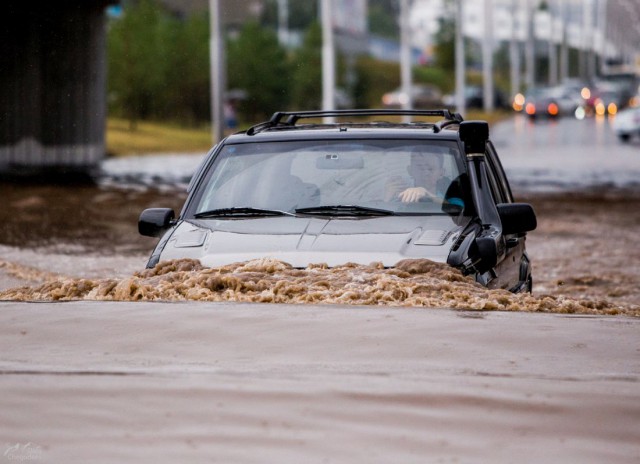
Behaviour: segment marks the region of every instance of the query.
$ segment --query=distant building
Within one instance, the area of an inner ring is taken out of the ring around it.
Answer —
[[[604,40],[601,30],[592,26],[598,22],[598,5],[600,0],[593,0],[585,4],[586,0],[566,0],[560,1],[546,0],[544,9],[541,2],[536,9],[533,24],[533,31],[537,40],[552,40],[559,44],[563,39],[563,28],[565,26],[569,45],[576,48],[587,48]],[[493,12],[492,34],[496,42],[510,40],[513,32],[518,41],[526,41],[528,26],[527,5],[536,3],[522,0],[492,0]],[[439,31],[439,19],[447,13],[445,0],[413,0],[410,21],[412,32],[413,46],[423,49],[429,49],[433,44],[433,36]],[[465,36],[480,41],[484,35],[484,10],[485,2],[481,0],[463,0],[463,31]]]

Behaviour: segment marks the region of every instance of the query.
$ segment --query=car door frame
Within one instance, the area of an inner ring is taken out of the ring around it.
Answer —
[[[530,280],[530,261],[526,253],[525,242],[526,233],[520,234],[505,234],[504,239],[506,243],[506,252],[504,256],[496,265],[493,270],[494,277],[488,284],[488,288],[500,288],[516,292],[522,290]],[[512,191],[494,145],[489,141],[486,145],[486,151],[485,155],[487,170],[487,175],[493,200],[496,205],[502,203],[514,203]]]

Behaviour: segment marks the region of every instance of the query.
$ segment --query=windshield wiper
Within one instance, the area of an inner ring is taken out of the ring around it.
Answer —
[[[266,217],[289,216],[294,216],[294,214],[288,212],[277,210],[272,210],[249,207],[230,207],[228,208],[222,208],[201,212],[194,214],[194,218],[204,218],[227,217]]]
[[[393,211],[362,206],[354,205],[326,205],[324,206],[300,208],[295,210],[296,213],[303,214],[325,216],[387,216],[396,214]]]

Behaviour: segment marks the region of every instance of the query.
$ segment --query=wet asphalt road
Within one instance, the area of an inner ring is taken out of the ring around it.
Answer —
[[[491,127],[491,137],[495,144],[513,188],[517,192],[532,192],[593,191],[597,189],[627,188],[640,190],[640,138],[626,144],[619,141],[611,129],[611,121],[606,118],[590,118],[583,120],[572,118],[564,118],[557,120],[542,120],[532,121],[521,115]]]

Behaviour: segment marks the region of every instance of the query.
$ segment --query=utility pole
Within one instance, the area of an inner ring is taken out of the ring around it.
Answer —
[[[590,78],[588,74],[587,56],[588,54],[588,35],[589,21],[588,4],[587,0],[583,0],[582,5],[582,23],[580,36],[579,57],[579,74],[582,80],[586,80]]]
[[[526,19],[527,35],[525,47],[525,82],[528,90],[529,89],[533,88],[535,84],[535,45],[534,22],[534,15],[535,7],[532,0],[527,0],[525,5],[526,11]]]
[[[562,19],[562,40],[560,54],[560,78],[562,82],[569,78],[569,50],[568,37],[569,15],[569,7],[566,0],[561,0],[560,9],[560,15]]]
[[[608,15],[606,2],[602,0],[598,1],[598,17],[600,22],[600,26],[601,42],[599,50],[600,57],[599,66],[599,70],[598,70],[600,74],[605,74],[607,67],[607,32],[608,34],[607,25]]]
[[[402,109],[409,110],[413,108],[413,96],[411,90],[412,85],[411,64],[410,36],[409,23],[409,0],[400,0],[400,13],[399,17],[400,35],[400,42],[401,46],[400,51],[401,83],[401,93],[407,97],[402,102]],[[403,116],[403,122],[410,122],[410,116]]]
[[[278,37],[280,45],[287,47],[289,46],[289,31],[288,27],[289,17],[288,0],[278,0]]]
[[[597,55],[597,40],[598,32],[596,12],[596,0],[588,1],[587,7],[589,12],[588,19],[589,24],[588,29],[592,32],[588,35],[587,46],[587,55],[588,59],[587,62],[588,78],[592,79],[596,77],[597,65],[596,67]]]
[[[492,31],[493,25],[493,5],[492,0],[484,0],[484,29],[482,50],[483,58],[483,109],[488,112],[494,110],[494,94],[493,71],[493,35]]]
[[[322,109],[326,111],[335,110],[335,56],[332,18],[333,18],[332,0],[321,0],[321,15],[323,44],[322,49],[322,89],[323,93],[322,97]],[[325,122],[330,123],[334,121],[334,118],[325,118]]]
[[[456,102],[457,112],[463,115],[466,113],[465,85],[465,75],[466,71],[465,64],[465,55],[463,29],[463,0],[456,0],[456,5],[455,22],[456,26],[455,33],[455,71],[456,93]]]
[[[554,4],[554,0],[548,0],[549,10],[548,9],[550,26],[548,43],[549,61],[549,84],[553,86],[558,85],[558,65],[557,46],[555,41],[556,37],[556,22]]]
[[[511,95],[512,99],[516,94],[520,92],[521,88],[520,46],[517,35],[517,25],[516,18],[520,17],[518,6],[519,0],[511,0],[511,32],[509,48],[510,60],[510,67]]]
[[[220,4],[221,0],[209,0],[210,32],[210,70],[211,92],[212,141],[215,145],[222,139],[224,131],[224,121],[223,100],[225,84],[225,63]]]

